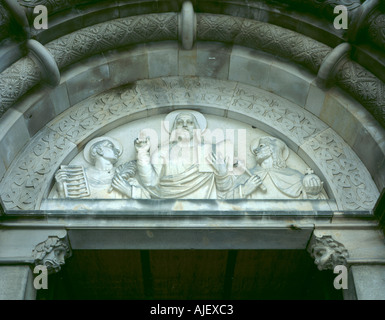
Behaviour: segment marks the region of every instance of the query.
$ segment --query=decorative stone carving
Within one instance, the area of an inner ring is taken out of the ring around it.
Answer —
[[[9,27],[10,19],[7,12],[5,8],[0,4],[0,40],[1,40],[9,36]]]
[[[40,71],[38,67],[31,58],[27,57],[21,59],[5,70],[1,73],[0,80],[0,116],[20,97],[40,81]]]
[[[205,143],[202,139],[201,133],[205,130],[205,118],[199,112],[188,110],[171,112],[167,117],[167,123],[172,123],[169,140],[151,155],[150,152],[150,140],[145,137],[139,137],[135,142],[135,146],[137,153],[137,161],[139,177],[150,193],[152,198],[168,198],[217,199],[217,191],[222,192],[226,191],[233,186],[232,176],[229,176],[228,169],[229,164],[225,159],[220,158],[224,156],[214,151],[217,147],[219,148],[218,144]]]
[[[123,46],[132,44],[152,41],[173,40],[178,40],[177,21],[177,13],[164,13],[160,14],[153,14],[128,17],[94,25],[64,36],[47,44],[46,47],[54,57],[60,69],[85,57],[107,50]]]
[[[55,61],[52,56],[44,46],[37,41],[32,39],[28,39],[26,43],[27,48],[28,48],[30,53],[34,56],[41,71],[41,77],[43,81],[52,86],[57,86],[60,82],[60,73]]]
[[[322,174],[322,179],[329,187],[329,196],[336,199],[340,210],[371,210],[374,206],[378,192],[369,172],[347,144],[332,130],[304,109],[263,90],[235,82],[193,77],[166,77],[156,79],[139,81],[132,85],[111,90],[90,98],[65,111],[43,129],[15,159],[7,171],[0,185],[0,194],[6,210],[25,210],[38,209],[49,188],[60,165],[67,162],[75,156],[76,146],[80,146],[92,136],[98,136],[98,132],[105,132],[105,128],[123,124],[150,114],[156,114],[155,108],[167,106],[205,106],[208,113],[227,115],[231,118],[238,119],[265,129],[269,127],[280,133],[278,137],[287,136],[294,143],[290,147],[299,146],[303,158],[315,169]],[[133,140],[123,147],[134,151]],[[128,158],[121,159],[124,163],[135,159],[134,153]],[[114,189],[122,192],[118,188],[125,184],[120,181],[120,186]],[[138,184],[144,186],[140,180]]]
[[[75,147],[68,139],[49,129],[44,129],[35,137],[34,142],[29,145],[13,163],[7,175],[3,180],[0,189],[2,200],[7,210],[31,210],[36,209],[46,191],[43,187],[47,188],[56,170],[66,157]]]
[[[35,260],[35,265],[42,265],[46,266],[49,274],[55,273],[61,271],[61,266],[65,264],[65,259],[69,258],[72,254],[71,250],[66,238],[60,238],[56,236],[50,236],[47,240],[43,242],[38,244],[33,250],[32,255]]]
[[[346,210],[371,210],[374,206],[379,195],[379,193],[373,181],[368,178],[370,175],[365,167],[359,159],[340,137],[337,136],[333,130],[329,128],[310,140],[301,147],[307,154],[312,156],[316,164],[322,171],[325,177],[331,179],[328,181],[333,181],[330,185],[336,198],[340,208]]]
[[[317,72],[323,60],[332,49],[325,45],[312,39],[287,29],[261,22],[237,17],[230,17],[225,15],[197,14],[197,40],[203,40],[220,41],[229,42],[252,48],[261,50],[289,58],[301,64],[315,72]]]
[[[371,114],[375,117],[377,121],[385,127],[385,84],[371,73],[357,63],[354,62],[348,59],[345,59],[337,73],[336,79],[339,85],[348,92],[366,107]]]
[[[368,33],[370,39],[377,45],[383,48],[384,50],[385,46],[385,14],[377,14],[372,16],[369,22]]]
[[[121,154],[122,146],[112,138],[102,137],[94,139],[87,144],[82,156],[93,166],[84,168],[80,166],[66,166],[59,170],[55,175],[59,197],[119,198],[151,198],[234,199],[244,198],[261,199],[326,199],[321,179],[310,171],[305,175],[294,169],[286,168],[286,161],[289,155],[289,148],[279,139],[269,136],[261,138],[258,143],[251,145],[250,152],[256,156],[257,167],[248,170],[240,159],[237,163],[238,171],[233,167],[234,147],[231,142],[226,140],[213,142],[210,133],[206,136],[207,121],[201,113],[191,110],[178,110],[167,115],[164,123],[169,136],[157,146],[159,141],[151,141],[144,130],[134,143],[137,161],[131,160],[115,169],[114,165]],[[151,150],[151,145],[156,148]]]
[[[344,245],[340,243],[335,240],[329,235],[324,236],[320,237],[313,236],[313,237],[308,247],[308,251],[313,259],[319,270],[334,270],[334,267],[338,265],[347,265],[346,259],[350,256],[348,252]]]
[[[115,165],[123,151],[123,147],[117,140],[103,136],[91,140],[86,146],[83,154],[85,159],[91,166],[84,168],[81,166],[63,166],[55,173],[56,186],[59,198],[101,198],[105,199],[110,198],[114,199],[131,198],[149,198],[147,191],[139,184],[135,177],[136,173],[136,162],[131,162],[116,168]]]
[[[257,166],[251,169],[245,170],[250,177],[244,184],[239,186],[241,197],[256,199],[313,199],[326,199],[323,189],[323,183],[318,176],[314,174],[309,168],[305,175],[296,170],[287,167],[286,161],[289,156],[289,150],[285,143],[279,139],[271,136],[267,136],[261,138],[253,143],[250,147],[251,152],[255,155]],[[249,184],[251,180],[254,184]]]

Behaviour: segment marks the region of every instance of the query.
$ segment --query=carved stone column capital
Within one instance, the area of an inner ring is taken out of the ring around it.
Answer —
[[[61,266],[65,264],[65,259],[69,258],[72,254],[72,253],[67,237],[49,236],[45,241],[40,243],[36,245],[32,252],[32,256],[35,261],[35,265],[42,265],[46,266],[49,274],[55,273],[61,271]]]
[[[347,263],[346,259],[349,255],[348,251],[343,244],[335,240],[329,235],[325,235],[321,237],[313,236],[311,240],[307,249],[313,259],[319,270],[333,270],[335,266],[340,265],[346,265]]]

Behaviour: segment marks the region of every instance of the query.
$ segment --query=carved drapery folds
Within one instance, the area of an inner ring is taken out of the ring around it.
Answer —
[[[309,253],[314,260],[314,262],[319,270],[333,270],[338,265],[347,265],[347,259],[350,255],[344,245],[333,239],[333,237],[329,235],[325,235],[321,237],[314,236],[309,244],[308,249],[307,249]]]
[[[65,259],[69,258],[72,254],[70,246],[67,237],[61,238],[57,236],[49,236],[47,240],[36,245],[37,246],[33,249],[32,256],[35,261],[35,265],[42,265],[46,267],[49,274],[55,273],[61,271],[61,266],[65,264]]]

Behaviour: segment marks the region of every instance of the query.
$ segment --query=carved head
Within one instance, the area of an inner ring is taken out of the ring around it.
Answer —
[[[172,134],[175,135],[175,140],[180,141],[189,141],[193,139],[194,129],[198,129],[200,128],[196,118],[195,117],[192,113],[186,112],[181,112],[181,113],[177,115],[173,124],[172,130]]]
[[[333,270],[335,266],[340,265],[346,265],[346,259],[348,256],[348,252],[344,246],[340,243],[336,241],[330,236],[324,236],[321,238],[315,238],[314,242],[311,247],[310,252],[311,256],[315,259],[315,263],[319,270]]]
[[[264,137],[260,138],[258,143],[254,143],[251,147],[251,151],[255,156],[257,163],[260,164],[271,157],[273,160],[273,168],[286,168],[286,161],[289,155],[289,151],[287,146],[284,142],[277,138],[269,136]]]
[[[43,265],[47,267],[48,273],[53,273],[57,272],[61,270],[61,266],[65,264],[65,259],[69,257],[71,254],[69,247],[64,240],[59,238],[55,236],[56,237],[50,237],[45,241],[37,245],[33,251],[33,256],[35,260],[35,265]]]
[[[92,140],[86,145],[84,152],[84,156],[87,161],[93,164],[95,164],[97,158],[99,157],[103,158],[107,160],[113,164],[117,162],[119,157],[122,153],[122,147],[119,142],[114,139],[107,137],[100,137]]]

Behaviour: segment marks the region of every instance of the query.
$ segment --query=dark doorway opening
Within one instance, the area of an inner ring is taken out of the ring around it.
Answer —
[[[136,300],[163,299],[187,299],[202,300],[222,299],[245,300],[269,299],[290,300],[329,299],[333,300],[342,299],[342,291],[334,289],[333,280],[337,275],[330,271],[319,271],[313,261],[305,250],[75,250],[60,272],[49,277],[47,290],[38,290],[37,299],[80,299],[84,300],[113,299],[132,299]]]

